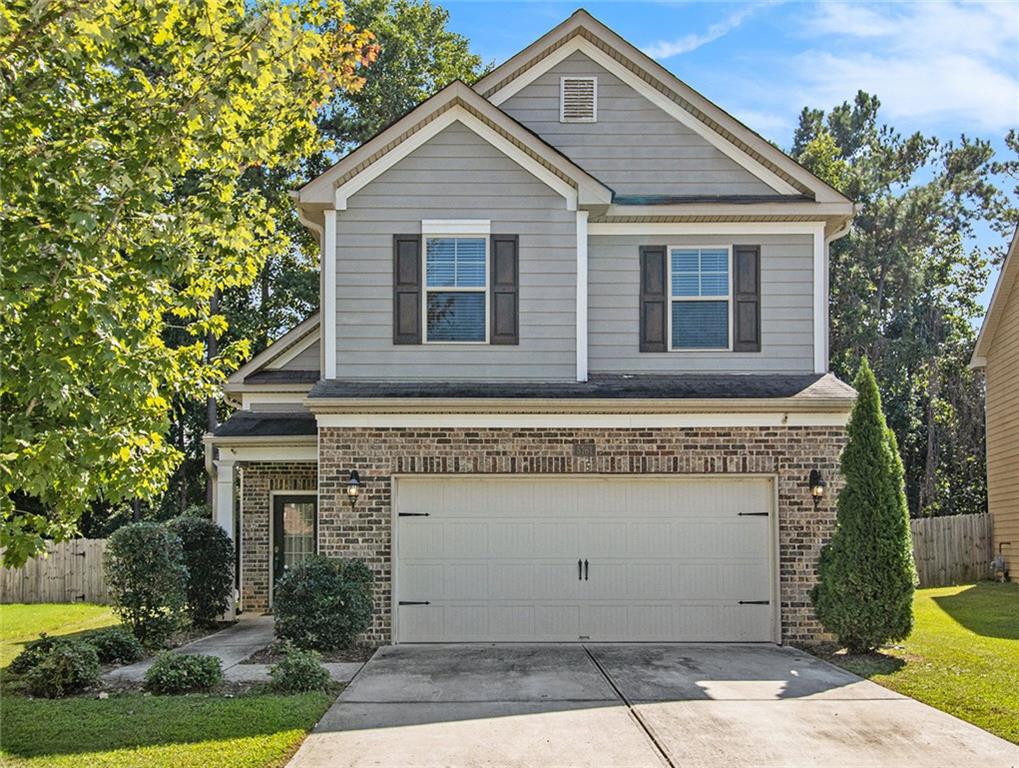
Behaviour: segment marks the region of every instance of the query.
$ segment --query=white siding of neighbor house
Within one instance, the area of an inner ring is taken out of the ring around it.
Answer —
[[[619,194],[716,195],[768,195],[776,192],[693,131],[682,124],[578,50],[501,104],[501,108]],[[560,78],[564,75],[597,75],[597,121],[589,123],[560,123],[559,117]]]
[[[812,235],[712,236],[628,236],[592,236],[589,245],[589,369],[591,373],[808,373],[813,372],[813,274]],[[645,245],[716,246],[734,244],[761,245],[761,308],[762,350],[758,353],[676,351],[661,353],[639,353],[639,247]]]
[[[343,378],[410,380],[418,379],[567,380],[575,378],[576,213],[567,210],[565,200],[465,126],[455,122],[350,197],[347,210],[337,212],[336,286],[337,376]],[[492,233],[519,235],[519,346],[498,346],[478,344],[393,345],[393,235],[420,233],[422,219],[490,219]]]

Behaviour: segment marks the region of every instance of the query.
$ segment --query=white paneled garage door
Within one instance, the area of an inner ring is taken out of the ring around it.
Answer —
[[[717,479],[606,476],[595,478],[398,478],[395,487],[396,530],[395,617],[397,642],[542,641],[774,641],[773,489],[771,479],[750,477]]]

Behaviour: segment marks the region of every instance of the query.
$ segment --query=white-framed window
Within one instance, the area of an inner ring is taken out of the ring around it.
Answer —
[[[562,76],[560,80],[560,122],[597,122],[597,76]]]
[[[425,294],[423,304],[424,343],[487,343],[489,336],[489,270],[488,237],[472,235],[446,235],[430,234],[425,236]]]
[[[670,350],[695,351],[727,351],[732,349],[732,269],[731,248],[727,246],[669,246],[669,287],[668,337]]]

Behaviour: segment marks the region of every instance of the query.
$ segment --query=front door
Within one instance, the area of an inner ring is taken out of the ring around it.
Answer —
[[[317,532],[317,499],[315,495],[275,495],[274,499],[273,512],[273,578],[275,582],[297,564],[316,552]]]

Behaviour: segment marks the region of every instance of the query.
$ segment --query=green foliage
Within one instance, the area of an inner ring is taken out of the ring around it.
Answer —
[[[156,694],[177,694],[209,691],[222,681],[221,663],[218,657],[193,654],[181,654],[169,652],[164,652],[159,654],[153,664],[146,672],[143,685],[144,689]]]
[[[35,668],[47,655],[59,638],[54,638],[42,633],[37,640],[27,643],[24,648],[11,662],[7,669],[16,674],[24,674]]]
[[[161,523],[140,522],[121,527],[109,537],[104,557],[105,574],[114,599],[115,610],[137,638],[147,647],[153,648],[163,643],[181,623],[188,573],[184,563],[181,539]]]
[[[867,651],[889,641],[905,639],[913,627],[912,604],[916,575],[913,560],[909,519],[903,483],[903,470],[894,435],[886,424],[874,375],[864,357],[854,383],[858,396],[848,427],[848,442],[841,459],[841,471],[845,484],[838,496],[836,529],[831,541],[822,550],[819,569],[819,582],[812,592],[812,600],[821,623],[853,652]]]
[[[909,506],[914,516],[985,511],[986,503],[982,376],[967,368],[983,308],[979,300],[988,276],[986,254],[965,244],[981,224],[1013,229],[1018,218],[1014,206],[991,182],[992,173],[1009,173],[1007,164],[994,163],[989,142],[962,137],[956,142],[944,142],[916,133],[905,137],[878,121],[879,99],[860,91],[853,103],[845,103],[829,111],[803,109],[791,152],[805,166],[862,206],[848,235],[834,242],[831,249],[831,365],[833,372],[848,381],[864,355],[870,360],[880,386],[888,419],[901,447]]]
[[[188,515],[170,521],[168,528],[181,539],[184,563],[187,569],[186,601],[188,615],[193,623],[204,626],[213,625],[219,615],[226,610],[234,585],[234,545],[224,530],[210,519]]]
[[[26,688],[31,695],[46,698],[56,698],[83,691],[87,688],[98,683],[100,678],[100,662],[95,647],[81,640],[65,639],[56,639],[34,667],[26,673]]]
[[[324,690],[330,686],[330,676],[328,670],[320,664],[321,656],[317,651],[300,649],[287,642],[284,652],[284,657],[270,667],[271,689],[283,693],[301,693]]]
[[[289,641],[300,648],[330,650],[351,645],[358,634],[364,631],[370,624],[372,608],[372,572],[362,561],[333,560],[317,555],[307,559],[284,575],[274,587],[274,606],[275,634],[280,640]]]
[[[144,655],[144,647],[136,637],[123,627],[109,627],[88,632],[80,639],[94,647],[97,653],[100,663],[107,664],[128,664],[140,660]]]
[[[205,354],[205,339],[224,334],[226,318],[209,310],[215,291],[251,285],[268,256],[288,249],[278,198],[266,198],[243,180],[249,171],[265,167],[292,169],[327,147],[315,124],[318,108],[341,90],[360,87],[360,71],[375,55],[368,36],[344,23],[340,0],[293,2],[286,0],[98,0],[86,3],[11,1],[0,14],[0,166],[3,170],[0,242],[4,265],[0,296],[0,512],[0,541],[6,566],[18,566],[43,548],[44,536],[60,540],[73,534],[82,511],[98,497],[115,504],[131,498],[152,498],[161,493],[183,452],[164,437],[175,402],[209,396],[249,351],[243,339],[224,344],[210,361]],[[37,497],[47,509],[43,515],[13,501],[22,497]]]

